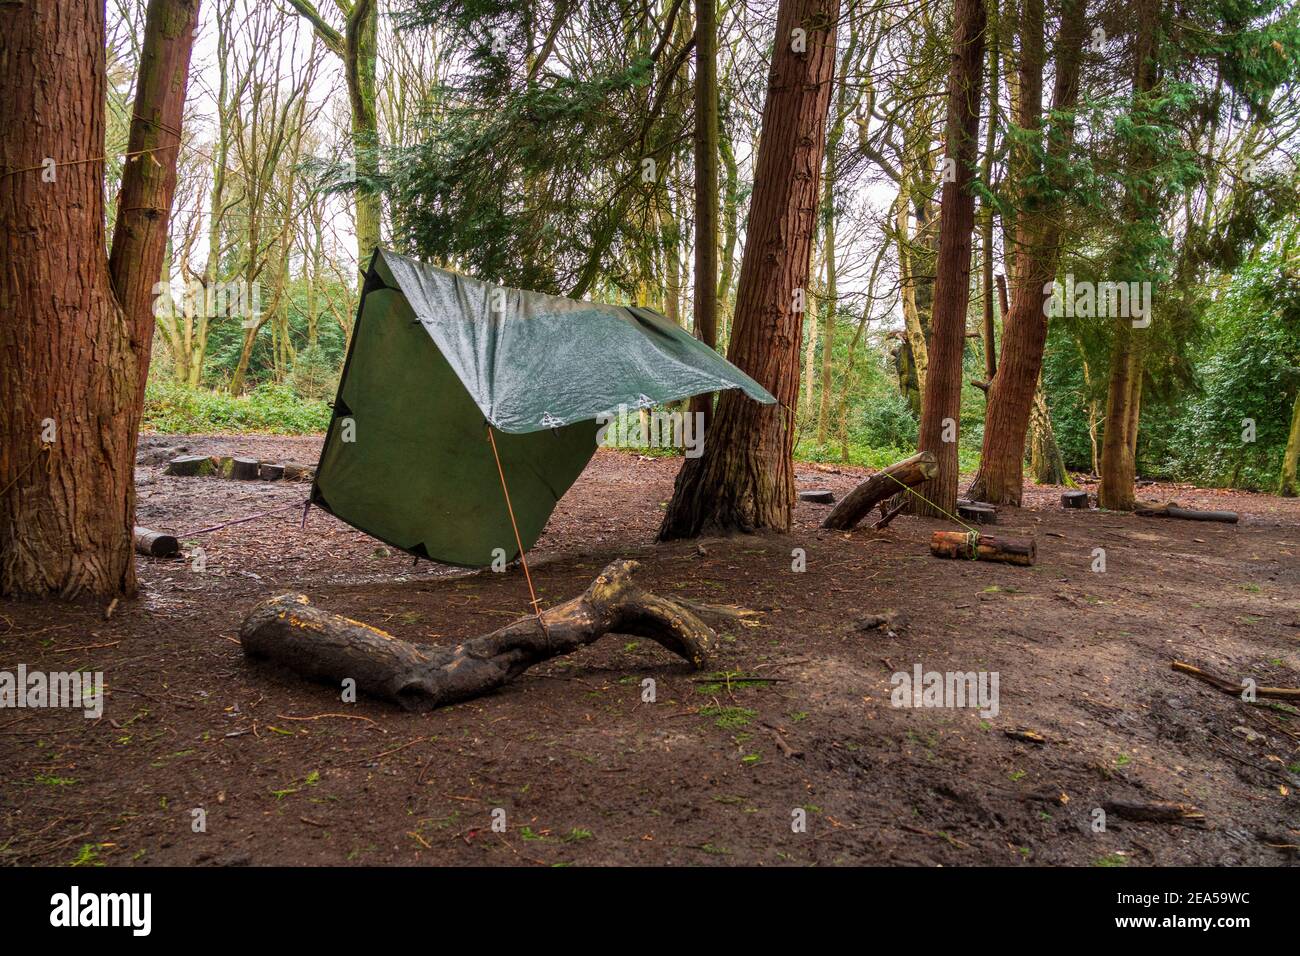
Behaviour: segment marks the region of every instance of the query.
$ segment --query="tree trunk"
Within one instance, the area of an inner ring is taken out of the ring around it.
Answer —
[[[731,311],[731,288],[734,268],[735,250],[738,238],[740,197],[739,170],[731,140],[726,130],[720,126],[719,150],[723,165],[726,171],[722,202],[723,235],[718,292],[718,302],[724,306],[719,333],[718,346],[727,341],[726,315]]]
[[[924,388],[918,447],[935,455],[938,467],[937,477],[921,486],[912,506],[913,513],[935,516],[952,511],[956,504],[958,473],[956,430],[959,425],[965,333],[965,319],[970,293],[971,238],[974,221],[974,195],[971,188],[977,151],[986,10],[984,0],[956,0],[945,140],[945,174],[940,213],[940,235],[931,323],[930,362]]]
[[[378,174],[378,127],[376,97],[376,71],[378,10],[377,0],[337,0],[346,18],[342,35],[327,23],[310,0],[290,0],[291,5],[310,22],[322,43],[342,60],[350,107],[351,136],[358,183],[355,196],[355,224],[360,288],[373,251],[381,239],[382,202],[380,194],[371,187]]]
[[[1047,200],[1022,187],[1015,231],[1015,286],[1010,314],[1004,317],[1002,351],[998,374],[990,382],[980,468],[970,488],[970,497],[996,504],[1020,505],[1022,495],[1024,447],[1037,392],[1047,331],[1046,306],[1059,259],[1061,200],[1055,197],[1065,193],[1057,167],[1066,160],[1074,138],[1073,110],[1077,101],[1086,0],[1070,0],[1065,9],[1056,50],[1056,80],[1052,106],[1058,118],[1048,136],[1046,175],[1051,179],[1053,192]],[[1018,125],[1027,130],[1041,128],[1043,0],[1024,0]]]
[[[899,266],[900,296],[905,328],[906,365],[910,373],[906,380],[900,375],[900,385],[913,408],[915,414],[920,415],[920,395],[924,388],[929,357],[926,333],[920,317],[916,294],[917,282],[912,265],[911,240],[909,233],[909,196],[905,185],[900,185],[895,211]],[[915,390],[910,387],[912,378],[915,378]]]
[[[1135,456],[1139,406],[1145,351],[1128,316],[1116,316],[1110,362],[1110,372],[1102,443],[1101,482],[1098,491],[1098,506],[1112,510],[1131,511],[1134,506]],[[1133,94],[1135,99],[1153,89],[1158,78],[1154,58],[1159,26],[1161,0],[1139,0],[1131,11],[1136,23],[1134,50]],[[1141,221],[1147,191],[1138,183],[1132,186],[1125,202],[1125,213],[1130,222]],[[1133,148],[1129,172],[1135,179],[1146,163],[1146,150],[1139,145]],[[1132,255],[1135,260],[1141,256],[1140,251]]]
[[[1098,503],[1100,507],[1118,511],[1133,511],[1135,498],[1135,473],[1134,444],[1130,441],[1128,430],[1132,422],[1131,409],[1135,383],[1142,375],[1140,353],[1129,318],[1123,316],[1115,318],[1106,409],[1103,427],[1102,450]]]
[[[1030,428],[1030,471],[1036,483],[1074,487],[1075,483],[1066,469],[1061,452],[1055,438],[1050,413],[1040,379],[1034,394]]]
[[[1295,497],[1300,494],[1300,486],[1297,482],[1297,465],[1300,460],[1300,390],[1298,390],[1293,409],[1288,438],[1282,460],[1278,490],[1279,495],[1285,497]]]
[[[721,395],[702,456],[684,461],[660,531],[661,539],[693,537],[708,529],[748,531],[763,528],[788,531],[793,513],[792,412],[798,403],[799,351],[802,313],[795,311],[795,291],[805,290],[817,208],[827,112],[835,60],[835,26],[839,13],[839,0],[782,0],[778,10],[775,48],[765,105],[737,300],[735,326],[728,358],[771,392],[780,404],[764,407],[732,389]]]
[[[243,649],[249,659],[274,661],[305,677],[337,686],[346,679],[355,680],[357,690],[398,703],[409,710],[429,710],[480,696],[509,683],[533,665],[580,648],[611,632],[652,639],[699,669],[707,664],[716,643],[715,633],[686,606],[644,590],[630,580],[638,563],[622,559],[606,567],[584,594],[536,616],[527,616],[494,632],[448,648],[409,644],[377,629],[311,606],[305,595],[285,594],[257,605],[245,619],[239,630]]]
[[[104,163],[85,159],[103,155],[106,81],[104,5],[94,0],[67,0],[59,5],[28,3],[3,11],[5,41],[0,53],[0,99],[15,120],[0,142],[0,167],[13,171],[0,178],[0,305],[7,321],[0,323],[0,594],[68,597],[130,595],[135,591],[133,544],[135,439],[153,329],[152,289],[161,272],[184,92],[197,5],[193,0],[151,0],[147,11],[130,144],[121,187],[112,273],[104,256]]]
[[[994,206],[985,199],[981,204],[981,222],[983,339],[986,381],[991,384],[997,371],[996,334],[996,314],[994,283]],[[993,160],[996,142],[999,75],[998,24],[990,18],[988,47],[989,95],[989,108],[983,164],[983,178],[986,188],[992,189]],[[990,6],[995,17],[997,10],[996,0]]]
[[[696,337],[712,348],[717,348],[718,278],[718,222],[719,204],[718,181],[719,132],[716,0],[696,0],[696,62],[694,146],[695,156],[695,230],[694,291],[693,302]],[[713,413],[713,394],[694,396],[690,410],[702,414],[706,431]]]
[[[833,196],[835,169],[833,157],[827,156],[827,178],[823,214],[823,239],[826,281],[823,299],[824,305],[820,391],[817,415],[817,445],[825,446],[828,436],[831,400],[835,326],[838,297]]]

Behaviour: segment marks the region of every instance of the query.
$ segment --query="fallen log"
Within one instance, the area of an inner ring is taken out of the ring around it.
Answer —
[[[1064,491],[1061,496],[1061,504],[1063,509],[1087,509],[1089,505],[1088,492],[1081,490]]]
[[[1135,514],[1146,517],[1165,517],[1196,521],[1227,523],[1238,523],[1239,517],[1235,511],[1200,511],[1181,507],[1176,501],[1168,502],[1139,502],[1135,509]]]
[[[136,551],[147,556],[163,558],[173,557],[179,553],[179,542],[175,536],[153,531],[147,528],[135,526],[133,532],[133,543]]]
[[[290,462],[286,462],[283,467],[283,478],[290,480],[314,480],[315,470],[313,466]]]
[[[283,479],[285,468],[283,465],[270,463],[262,463],[259,468],[258,475],[263,481],[271,481]]]
[[[934,531],[929,549],[934,556],[943,558],[984,560],[1026,566],[1034,565],[1036,558],[1036,542],[1032,539],[1026,540],[999,538],[989,535],[956,531]]]
[[[378,629],[314,607],[304,594],[283,594],[256,605],[241,624],[240,635],[245,655],[251,659],[276,662],[304,677],[338,685],[345,679],[355,679],[357,690],[395,702],[409,710],[428,710],[480,696],[508,683],[533,665],[590,644],[609,632],[649,638],[700,669],[707,664],[717,639],[713,630],[683,605],[640,588],[631,579],[638,562],[622,559],[607,566],[582,595],[541,613],[541,624],[535,616],[524,617],[496,631],[451,647],[421,646],[400,640]]]
[[[1239,697],[1248,689],[1245,685],[1234,683],[1219,676],[1189,664],[1176,660],[1171,662],[1171,669],[1186,674],[1204,682],[1227,694]],[[1300,701],[1300,688],[1292,688],[1256,686],[1253,691],[1256,697]]]
[[[1153,802],[1141,802],[1112,800],[1104,802],[1102,806],[1105,811],[1121,818],[1134,821],[1167,823],[1198,827],[1204,827],[1207,821],[1204,813],[1192,804],[1159,801]]]
[[[851,492],[840,500],[823,522],[821,527],[834,530],[849,530],[856,526],[872,509],[880,501],[891,498],[905,487],[912,487],[934,478],[938,472],[937,460],[931,452],[923,452],[892,465],[862,482]]]

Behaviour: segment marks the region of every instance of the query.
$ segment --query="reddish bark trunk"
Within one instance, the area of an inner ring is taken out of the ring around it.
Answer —
[[[1015,286],[1010,313],[1004,318],[1001,360],[990,387],[979,470],[969,491],[970,498],[997,504],[1021,505],[1024,451],[1049,323],[1045,312],[1059,257],[1061,200],[1041,201],[1027,191],[1021,193],[1015,232]],[[1024,130],[1041,127],[1043,6],[1040,0],[1028,0],[1023,9],[1020,114],[1016,121]],[[1058,43],[1053,109],[1064,112],[1072,110],[1077,102],[1080,61],[1086,12],[1086,0],[1075,0],[1065,7]],[[1073,143],[1074,125],[1072,117],[1051,132],[1047,148],[1048,172],[1058,196],[1062,185],[1058,169]]]
[[[939,243],[931,325],[928,373],[925,380],[918,448],[933,453],[939,466],[936,478],[920,486],[917,492],[929,501],[916,500],[913,511],[918,514],[935,516],[955,510],[958,483],[957,430],[959,425],[966,310],[969,304],[972,233],[974,222],[974,195],[971,188],[977,151],[986,10],[984,0],[956,0],[952,60],[948,89],[948,109],[946,127],[945,176],[941,202]]]
[[[104,596],[134,593],[133,536],[135,438],[153,323],[141,327],[138,306],[148,307],[161,267],[167,212],[153,188],[154,164],[175,164],[174,150],[145,154],[125,167],[118,229],[139,231],[142,217],[159,216],[163,225],[122,240],[139,262],[123,253],[113,279],[104,256],[103,175],[105,84],[105,29],[103,0],[66,0],[58,5],[33,3],[0,7],[0,98],[15,119],[0,143],[0,260],[7,264],[0,276],[0,382],[0,593],[7,595]],[[151,0],[143,44],[142,91],[134,110],[143,117],[179,116],[179,111],[160,110],[148,97],[183,95],[183,84],[144,85],[148,62],[176,60],[161,49],[177,43],[188,53],[193,26],[167,36],[166,28],[177,5],[196,13],[196,3]],[[125,314],[113,291],[114,277],[131,293],[131,312]]]
[[[728,357],[777,397],[778,406],[762,406],[731,389],[720,396],[701,457],[684,461],[659,535],[663,539],[693,537],[708,529],[749,531],[759,529],[789,530],[794,496],[790,416],[798,401],[800,336],[803,313],[797,310],[796,289],[806,301],[810,252],[817,211],[827,116],[835,58],[835,28],[839,13],[839,0],[782,0],[777,15],[776,41],[763,117],[745,249],[736,301],[735,324]]]

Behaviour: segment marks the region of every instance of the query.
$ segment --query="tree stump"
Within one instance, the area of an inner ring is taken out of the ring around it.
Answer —
[[[259,460],[234,457],[222,458],[222,466],[221,471],[222,477],[237,480],[253,480],[258,478],[260,466]]]
[[[958,504],[957,513],[959,517],[975,524],[997,524],[997,508],[991,504],[980,502],[969,502],[962,504]]]
[[[990,535],[974,534],[958,531],[934,531],[930,546],[931,554],[939,558],[970,559],[1007,563],[1024,566],[1034,565],[1036,558],[1036,543],[1033,539],[1025,540],[998,538]]]
[[[876,504],[902,491],[904,487],[912,487],[934,478],[938,472],[937,460],[931,452],[922,452],[892,465],[862,482],[839,502],[822,523],[821,527],[834,530],[849,530],[856,526],[872,509]]]
[[[181,456],[170,460],[164,470],[165,475],[188,477],[205,476],[213,473],[214,467],[212,459],[207,456]]]
[[[155,532],[147,528],[136,526],[133,532],[133,542],[135,550],[140,553],[151,557],[168,558],[173,557],[179,553],[179,544],[176,537],[160,532]]]
[[[835,499],[832,491],[827,489],[811,489],[798,492],[798,498],[803,501],[820,504],[829,504],[833,503]]]
[[[259,477],[263,480],[268,481],[281,480],[284,476],[285,466],[280,464],[262,463],[259,468]]]
[[[1075,490],[1062,493],[1061,498],[1061,506],[1065,509],[1069,509],[1086,510],[1089,505],[1089,501],[1087,492],[1082,490]]]
[[[583,594],[536,616],[526,616],[496,631],[451,647],[417,645],[393,638],[385,632],[312,606],[304,594],[284,594],[256,605],[241,624],[240,635],[246,657],[275,662],[304,677],[338,685],[345,679],[355,679],[357,690],[395,702],[409,710],[429,710],[482,695],[507,683],[535,664],[568,653],[613,632],[652,639],[698,669],[707,665],[717,640],[713,630],[684,605],[642,589],[630,579],[638,562],[622,559],[607,566]]]

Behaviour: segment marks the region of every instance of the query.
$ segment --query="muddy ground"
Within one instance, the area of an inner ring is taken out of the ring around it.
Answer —
[[[336,691],[248,664],[236,640],[240,618],[259,598],[290,589],[412,641],[441,643],[499,627],[528,608],[521,571],[470,573],[413,561],[315,510],[302,531],[299,508],[200,535],[202,527],[303,501],[306,485],[162,477],[160,448],[314,462],[318,439],[157,437],[141,450],[139,522],[204,548],[204,572],[187,559],[139,559],[142,598],[105,609],[0,603],[0,670],[104,671],[107,690],[103,720],[64,710],[0,710],[0,861],[11,864],[776,864],[1049,865],[1293,864],[1299,860],[1300,712],[1285,705],[1250,705],[1169,669],[1173,658],[1258,684],[1300,687],[1300,500],[1162,486],[1143,488],[1143,496],[1242,512],[1238,526],[1059,510],[1059,488],[1030,488],[1024,510],[1004,509],[998,533],[1037,538],[1035,568],[932,559],[926,542],[945,522],[900,516],[886,531],[820,532],[826,506],[800,503],[792,534],[654,545],[653,537],[679,461],[603,450],[560,504],[533,556],[534,575],[547,604],[579,594],[610,559],[631,555],[643,564],[638,578],[653,591],[760,610],[755,628],[724,622],[719,668],[767,680],[730,683],[693,672],[652,642],[611,635],[576,655],[537,667],[498,694],[428,714],[411,715],[370,699],[345,705]],[[1001,710],[891,707],[891,674],[923,670],[998,672]],[[1094,810],[1109,801],[1179,801],[1204,812],[1204,827],[1128,821],[1111,814],[1096,833]],[[799,465],[800,487],[849,491],[863,473]],[[893,626],[864,630],[864,617],[894,611]],[[642,702],[643,679],[655,679],[656,702]],[[806,571],[792,571],[794,548],[806,552]],[[1105,549],[1105,573],[1093,572],[1096,548]],[[492,830],[494,809],[504,809],[505,832]],[[1025,729],[1043,736],[1041,744],[1009,735]]]

